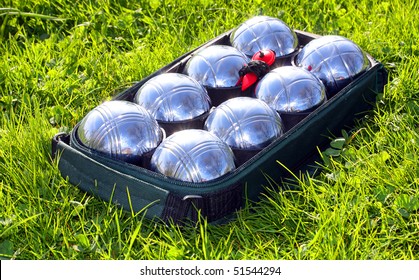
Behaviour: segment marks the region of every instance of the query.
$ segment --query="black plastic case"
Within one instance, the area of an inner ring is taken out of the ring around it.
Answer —
[[[313,157],[319,154],[318,150],[330,142],[328,136],[340,134],[340,129],[350,127],[356,118],[360,118],[373,108],[378,93],[382,92],[387,80],[387,73],[383,65],[367,55],[371,65],[369,69],[361,74],[348,85],[312,112],[286,116],[290,129],[267,147],[256,153],[243,152],[241,165],[232,172],[214,180],[200,183],[192,183],[175,180],[141,167],[105,157],[84,147],[75,136],[76,126],[70,134],[57,134],[53,139],[53,153],[58,155],[60,172],[64,178],[82,190],[136,212],[144,209],[146,217],[177,222],[188,220],[196,220],[199,214],[214,223],[224,220],[243,206],[246,200],[257,201],[260,195],[271,182],[279,182],[290,173],[282,165],[296,173],[312,161]],[[150,75],[130,88],[117,95],[114,99],[131,101],[139,88],[149,79],[159,74],[167,72],[181,72],[188,59],[199,49],[214,44],[228,44],[231,30],[187,53]],[[250,96],[250,91],[244,93],[238,88],[208,90],[214,106],[229,98],[245,95]],[[180,128],[197,128],[203,121],[204,116],[195,122],[172,124],[164,127],[169,133]],[[296,30],[300,47],[320,36]],[[290,55],[281,62],[282,65],[291,65],[294,56]]]

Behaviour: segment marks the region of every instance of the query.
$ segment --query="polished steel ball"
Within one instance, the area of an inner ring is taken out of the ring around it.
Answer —
[[[158,121],[163,121],[168,122],[189,120],[202,115],[210,110],[211,106],[211,100],[206,90],[202,85],[192,78],[186,75],[178,73],[163,73],[152,78],[142,85],[134,97],[134,102],[145,107]]]
[[[326,97],[325,88],[322,82],[308,70],[293,66],[284,66],[282,67],[276,68],[267,73],[258,83],[255,89],[255,96],[259,99],[265,102],[271,107],[280,113],[291,113],[308,111],[317,107],[325,101]]]
[[[188,61],[185,66],[184,73],[196,80],[206,87],[217,88],[235,87],[240,78],[239,73],[240,69],[248,63],[250,59],[237,49],[230,46],[222,45],[211,45],[196,52]]]
[[[207,131],[198,129],[189,129],[185,130],[179,131],[166,138],[157,148],[151,158],[150,169],[170,177],[184,181],[193,182],[201,182],[215,179],[235,169],[234,156],[231,148],[217,137]]]
[[[328,35],[313,40],[303,47],[301,51],[296,57],[295,64],[310,71],[318,77],[325,84],[327,92],[329,96],[336,93],[349,83],[359,74],[366,70],[370,64],[365,52],[360,47],[350,40],[340,36],[332,35]]]
[[[152,150],[158,146],[162,140],[163,134],[157,122],[145,108],[132,102],[115,100],[105,102],[90,111],[82,120],[77,130],[77,135],[82,144],[91,149],[102,153],[112,158],[125,161],[132,163],[138,162],[144,154]]]
[[[257,150],[265,147],[283,134],[282,121],[278,113],[264,102],[256,98],[244,97],[235,97],[224,102],[214,109],[209,115],[204,125],[204,129],[213,133],[230,146],[235,149],[240,149]]]
[[[250,58],[259,51],[264,50],[273,50],[278,58],[292,53],[296,50],[298,43],[298,39],[295,32],[286,24],[279,19],[267,16],[256,16],[242,23],[231,33],[230,38],[231,45],[244,53]]]

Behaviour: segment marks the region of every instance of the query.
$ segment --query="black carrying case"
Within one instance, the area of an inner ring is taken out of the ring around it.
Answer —
[[[62,176],[68,179],[71,184],[106,201],[110,201],[124,208],[135,212],[144,211],[147,218],[157,218],[166,222],[171,220],[177,223],[189,220],[196,221],[201,214],[208,222],[215,223],[224,221],[244,205],[246,200],[257,201],[266,186],[273,182],[280,183],[282,179],[289,176],[289,171],[296,172],[305,168],[326,144],[330,142],[328,136],[339,134],[341,129],[353,125],[355,119],[360,118],[373,108],[378,93],[382,92],[387,80],[387,73],[383,65],[367,55],[371,66],[326,102],[309,114],[289,116],[288,121],[297,123],[282,136],[262,150],[254,154],[244,155],[247,159],[232,172],[214,180],[198,183],[185,182],[169,178],[145,168],[108,158],[84,147],[76,137],[77,124],[70,134],[60,133],[52,138],[52,153],[59,160],[58,166]],[[229,45],[229,36],[232,31],[228,31],[184,55],[145,78],[130,88],[117,95],[113,99],[131,101],[139,88],[149,79],[159,74],[167,72],[181,72],[188,59],[199,49],[214,44]],[[214,104],[216,105],[227,99],[240,95],[251,95],[250,91],[242,93],[239,88],[226,89],[207,89]],[[319,35],[296,30],[300,48]],[[179,124],[175,129],[196,127],[196,123]],[[293,56],[289,56],[281,65],[291,65]],[[165,128],[170,130],[170,126]]]

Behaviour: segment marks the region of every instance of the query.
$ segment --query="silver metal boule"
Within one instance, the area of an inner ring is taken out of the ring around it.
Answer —
[[[240,77],[239,74],[240,69],[248,63],[250,59],[237,49],[226,45],[212,45],[195,52],[185,65],[184,74],[188,75],[196,80],[204,86],[215,88],[222,88],[235,87]]]
[[[175,133],[168,137],[158,146],[153,155],[150,164],[150,169],[157,172],[165,175],[169,177],[184,181],[193,182],[203,182],[215,179],[235,169],[234,155],[230,147],[214,135],[205,130],[195,129],[187,129]]]
[[[296,33],[286,24],[281,20],[273,17],[265,16],[256,16],[249,19],[238,26],[231,34],[230,39],[231,45],[244,53],[250,58],[259,51],[264,50],[273,50],[278,58],[293,53],[296,49],[298,45],[298,39]]]
[[[105,102],[90,111],[82,120],[77,130],[77,135],[82,144],[91,149],[103,153],[112,158],[129,162],[136,162],[140,160],[141,156],[157,147],[163,139],[163,133],[157,122],[145,108],[137,104],[127,101],[115,100]]]
[[[321,81],[309,71],[295,66],[284,66],[282,67],[276,68],[267,73],[258,83],[255,89],[255,96],[259,99],[265,102],[271,107],[280,113],[286,112],[289,113],[301,112],[310,110],[318,106],[325,101],[326,96],[325,87]]]
[[[328,95],[332,95],[336,93],[353,80],[355,76],[369,68],[370,64],[365,52],[356,44],[352,41],[341,36],[332,35],[322,36],[311,41],[302,48],[301,52],[296,55],[295,65],[301,67],[310,71],[320,79],[325,84]]]
[[[142,85],[134,97],[134,102],[144,107],[159,121],[165,121],[165,122],[189,120],[202,115],[210,110],[211,106],[211,100],[206,90],[202,85],[192,78],[186,75],[178,73],[163,73],[152,78]]]
[[[231,147],[237,149],[241,149],[256,150],[264,148],[272,142],[283,133],[283,126],[282,121],[278,113],[264,102],[256,98],[244,97],[235,97],[224,102],[214,109],[209,115],[204,125],[204,129],[212,132]]]

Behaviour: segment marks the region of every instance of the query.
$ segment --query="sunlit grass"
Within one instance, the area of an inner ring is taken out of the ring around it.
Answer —
[[[419,144],[419,32],[417,26],[418,4],[414,1],[278,1],[271,3],[260,1],[221,1],[217,0],[185,1],[172,0],[160,1],[55,1],[34,0],[30,1],[0,1],[0,9],[0,69],[0,257],[22,259],[419,259],[419,253]],[[196,226],[182,227],[157,223],[144,219],[143,214],[121,210],[115,205],[84,193],[61,177],[56,162],[52,162],[49,155],[51,137],[60,130],[69,131],[89,110],[188,51],[257,14],[264,14],[279,17],[294,28],[320,34],[340,34],[353,40],[387,67],[390,75],[388,84],[377,102],[377,107],[358,123],[354,129],[337,136],[344,140],[337,156],[325,159],[323,171],[315,177],[304,176],[292,182],[294,190],[279,191],[272,186],[260,202],[245,208],[229,224],[211,225],[201,219]]]

